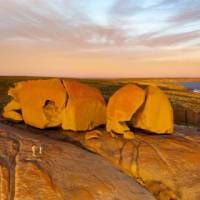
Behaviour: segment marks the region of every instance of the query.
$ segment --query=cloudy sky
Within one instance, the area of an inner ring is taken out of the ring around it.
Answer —
[[[178,76],[182,77],[193,76],[200,77],[200,0],[0,0],[0,75],[27,75],[79,77],[161,77]]]

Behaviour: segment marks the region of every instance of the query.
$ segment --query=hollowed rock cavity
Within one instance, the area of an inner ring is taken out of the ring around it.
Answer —
[[[87,85],[80,83],[76,81],[64,81],[62,82],[58,79],[50,79],[48,80],[40,80],[26,81],[17,83],[15,87],[10,89],[8,93],[14,99],[5,106],[3,114],[4,118],[10,119],[16,121],[23,121],[27,124],[35,127],[43,129],[44,128],[61,126],[63,129],[79,131],[88,130],[105,123],[106,116],[106,109],[105,102],[102,95],[101,95],[100,91]],[[21,114],[15,110],[20,110],[22,114]]]

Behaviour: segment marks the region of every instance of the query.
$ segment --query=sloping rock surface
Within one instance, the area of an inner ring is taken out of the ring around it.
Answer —
[[[153,200],[154,197],[131,178],[124,174],[114,167],[107,161],[97,155],[87,151],[80,146],[76,146],[62,140],[54,140],[42,135],[43,134],[49,131],[36,130],[34,134],[28,129],[24,128],[24,130],[6,125],[0,123],[0,199],[3,200],[60,200],[140,200]]]
[[[43,134],[55,140],[69,141],[75,144],[82,145],[82,147],[100,155],[113,163],[117,167],[136,180],[145,188],[151,192],[159,200],[200,200],[200,134],[198,129],[176,126],[175,131],[173,135],[163,135],[147,134],[137,131],[133,140],[127,140],[120,136],[118,138],[114,138],[108,133],[98,128],[96,135],[94,130],[91,134],[80,132],[72,132],[60,130],[46,130],[44,131],[24,126],[17,125],[15,124],[12,133],[17,132],[22,129],[26,132],[31,132],[35,134]],[[6,170],[3,171],[6,175]]]
[[[94,152],[96,152],[109,160],[129,175],[134,177],[160,200],[178,199],[187,200],[200,200],[200,134],[198,131],[191,129],[185,131],[186,127],[182,129],[178,127],[173,135],[160,135],[146,134],[139,132],[137,132],[133,140],[126,140],[121,137],[115,138],[111,137],[108,133],[102,131],[103,134],[99,137],[95,139],[86,140],[83,138],[77,136],[77,140],[81,141],[84,146]]]

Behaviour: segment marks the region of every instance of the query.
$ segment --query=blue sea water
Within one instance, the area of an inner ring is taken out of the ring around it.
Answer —
[[[193,90],[198,91],[200,92],[200,82],[181,82],[181,84],[182,84],[187,88],[190,90],[191,90],[195,91]]]

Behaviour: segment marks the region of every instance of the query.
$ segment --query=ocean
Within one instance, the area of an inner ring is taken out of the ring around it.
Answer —
[[[200,82],[181,82],[181,84],[182,84],[187,88],[190,90],[193,90],[195,92],[200,92]]]

